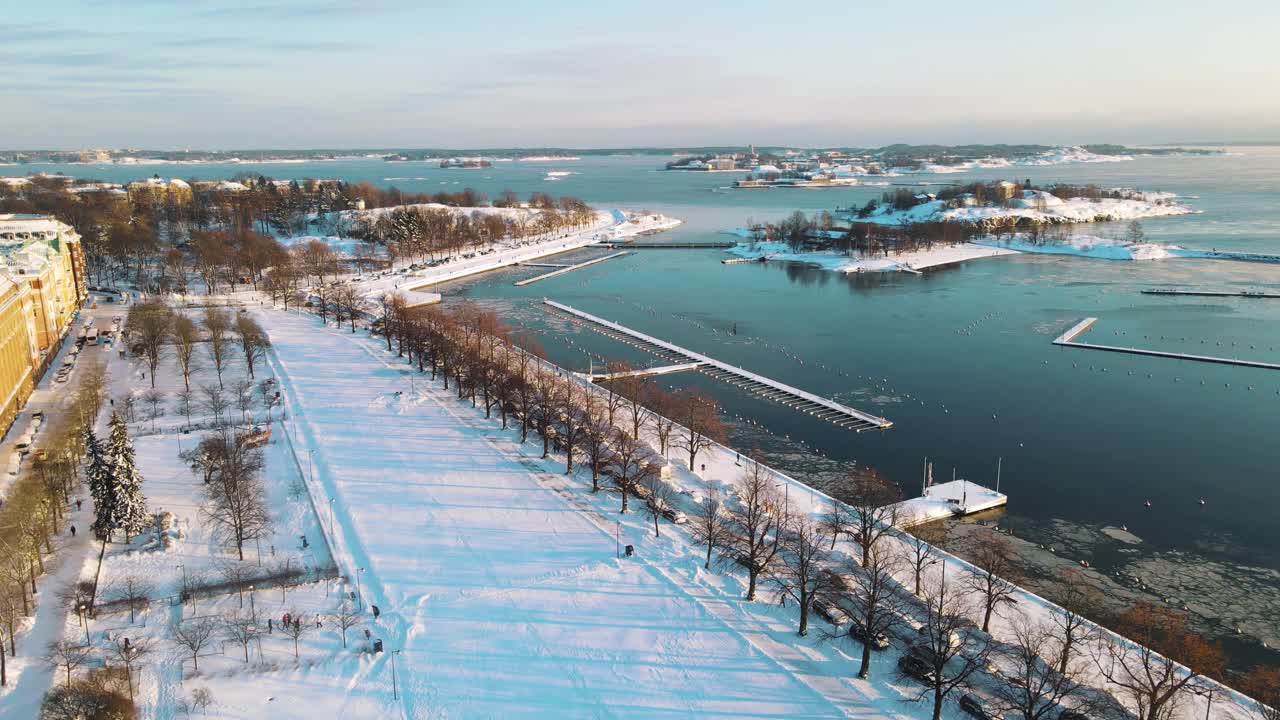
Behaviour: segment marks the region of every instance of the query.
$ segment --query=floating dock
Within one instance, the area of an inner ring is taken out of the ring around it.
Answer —
[[[698,362],[636,369],[628,371],[611,373],[579,373],[579,375],[594,382],[601,382],[630,377],[636,377],[658,375],[697,370],[703,367],[706,363]]]
[[[903,529],[947,518],[971,515],[1005,506],[1008,500],[1007,495],[995,491],[973,482],[961,479],[937,484],[927,487],[924,496],[903,501],[897,504],[896,526]]]
[[[599,244],[607,248],[624,247],[632,249],[728,249],[736,246],[736,243],[728,242],[710,242],[670,243],[639,243],[606,241]]]
[[[1234,358],[1216,357],[1147,349],[1075,342],[1074,338],[1090,328],[1099,318],[1091,317],[1081,321],[1054,340],[1053,344],[1061,346],[1121,353],[1157,357],[1266,369],[1280,370],[1280,364]]]
[[[860,432],[871,429],[886,429],[894,425],[891,421],[821,397],[652,337],[626,327],[545,298],[544,306],[567,318],[588,325],[602,334],[663,358],[674,366],[698,364],[696,370],[745,390],[753,395],[774,401],[832,423],[839,427]]]
[[[573,265],[565,266],[561,266],[557,269],[547,273],[531,278],[514,282],[514,286],[523,286],[547,279],[579,269],[629,254],[626,250]]]
[[[1141,294],[1154,295],[1193,296],[1228,297],[1265,298],[1280,299],[1280,293],[1253,291],[1202,290],[1192,289],[1142,289]]]

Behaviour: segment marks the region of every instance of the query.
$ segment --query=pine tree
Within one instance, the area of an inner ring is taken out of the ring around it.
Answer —
[[[95,519],[91,528],[100,539],[107,539],[117,526],[115,509],[117,505],[115,495],[116,482],[112,466],[107,458],[102,442],[90,427],[85,433],[85,442],[88,458],[87,476],[91,495],[95,506]]]
[[[114,518],[116,522],[115,528],[123,531],[127,541],[147,528],[150,521],[145,498],[141,489],[143,479],[136,466],[133,447],[125,422],[117,414],[113,414],[110,423],[110,436],[107,449],[107,458],[111,465],[115,487],[114,491],[115,507]]]

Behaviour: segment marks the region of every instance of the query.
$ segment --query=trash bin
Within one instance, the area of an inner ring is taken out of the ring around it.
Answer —
[[[383,643],[382,639],[375,639],[373,643],[373,653],[379,653],[383,652]]]
[[[635,550],[633,545],[629,544],[625,546],[625,556],[630,557],[634,555]]]

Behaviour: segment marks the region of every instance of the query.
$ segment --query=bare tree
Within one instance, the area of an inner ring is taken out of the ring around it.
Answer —
[[[175,396],[186,420],[188,426],[191,422],[191,409],[195,399],[195,395],[190,388],[186,388],[176,393]]]
[[[174,622],[170,627],[170,637],[178,645],[189,653],[193,663],[193,670],[198,672],[198,656],[201,650],[211,641],[217,626],[213,618],[209,617],[191,618],[182,622]]]
[[[582,422],[582,444],[587,463],[590,467],[592,478],[592,492],[598,492],[600,472],[605,465],[609,455],[609,444],[613,430],[599,404],[594,401],[594,393],[588,393],[584,408],[584,416]]]
[[[154,591],[154,585],[143,577],[131,574],[118,579],[113,585],[113,591],[114,599],[122,601],[128,606],[130,613],[130,624],[134,623],[136,612],[145,609],[149,606],[151,595]]]
[[[786,523],[785,510],[771,477],[758,462],[751,461],[736,484],[737,502],[730,506],[732,533],[728,549],[735,554],[735,561],[748,570],[747,600],[755,600],[758,580],[771,571],[780,548],[780,529]]]
[[[731,528],[729,526],[729,517],[718,489],[711,485],[694,510],[694,519],[691,525],[691,531],[695,540],[706,548],[704,569],[709,569],[713,555],[723,546],[729,544],[732,538]]]
[[[84,665],[90,660],[92,653],[92,648],[87,645],[64,639],[59,639],[48,644],[44,660],[51,669],[56,670],[60,668],[65,671],[65,683],[68,688],[71,684],[72,673]]]
[[[167,347],[172,321],[172,311],[161,302],[141,302],[130,307],[126,324],[126,330],[131,342],[148,363],[151,375],[151,387],[155,388],[155,375],[161,358]]]
[[[267,334],[260,324],[246,313],[241,312],[237,316],[233,328],[244,357],[251,378],[253,378],[256,364],[263,359],[270,342]]]
[[[244,608],[244,590],[250,583],[254,576],[250,568],[237,562],[223,562],[218,565],[217,570],[224,584],[237,593],[238,597],[238,608]]]
[[[963,639],[968,624],[966,603],[953,584],[948,584],[944,565],[938,579],[926,585],[923,600],[925,612],[924,624],[920,627],[920,643],[911,649],[912,654],[926,664],[931,670],[931,676],[919,697],[932,695],[933,705],[932,720],[940,720],[943,706],[948,696],[959,687],[965,686],[972,675],[986,666],[990,651],[989,641],[979,638],[968,647]]]
[[[649,478],[658,474],[658,467],[653,464],[649,447],[622,429],[615,428],[612,446],[613,452],[610,463],[610,472],[612,483],[621,495],[621,514],[629,511],[629,497],[636,494],[637,489],[643,486]]]
[[[152,389],[143,394],[142,399],[144,403],[148,406],[148,418],[152,423],[152,429],[154,433],[156,419],[164,414],[163,405],[166,397],[164,393],[156,389]]]
[[[913,594],[919,596],[922,591],[922,576],[928,568],[941,560],[941,550],[949,540],[950,532],[944,521],[913,525],[903,535],[903,547],[905,556],[913,574]]]
[[[789,522],[783,537],[785,552],[781,553],[782,562],[773,579],[783,593],[797,602],[800,613],[797,634],[803,636],[808,635],[808,618],[814,602],[820,592],[830,589],[830,576],[824,569],[829,558],[829,552],[823,526],[807,516],[799,516]]]
[[[231,320],[229,313],[224,309],[208,307],[204,310],[203,324],[208,337],[209,353],[218,377],[219,388],[223,388],[223,373],[229,359]]]
[[[339,628],[343,644],[343,648],[347,648],[347,631],[359,624],[362,618],[362,613],[348,601],[344,600],[336,612],[331,617],[332,622]]]
[[[826,511],[822,514],[822,521],[823,531],[830,540],[830,549],[833,551],[840,535],[848,533],[852,523],[852,514],[847,506],[841,501],[833,496],[828,503]]]
[[[253,407],[254,403],[254,386],[251,380],[244,378],[237,382],[233,387],[233,395],[237,408],[242,412],[242,422],[247,425],[249,421],[249,414]]]
[[[673,512],[672,501],[675,495],[675,490],[671,485],[661,478],[659,473],[655,472],[647,475],[643,481],[644,500],[646,512],[652,520],[656,537],[659,537],[659,518],[666,513]]]
[[[1018,589],[1010,580],[1017,574],[1012,545],[1005,536],[994,533],[983,533],[978,537],[978,542],[971,555],[965,579],[966,586],[981,597],[983,614],[981,627],[984,632],[989,632],[991,618],[996,608],[1002,603],[1011,602],[1011,597]]]
[[[224,636],[242,647],[245,664],[249,662],[249,647],[256,635],[256,622],[252,617],[237,613],[222,619],[222,626]]]
[[[878,638],[887,637],[890,631],[900,620],[904,603],[894,576],[899,567],[897,558],[883,546],[872,547],[862,565],[849,561],[845,573],[847,580],[843,587],[843,597],[853,612],[853,622],[858,626],[849,628],[850,636],[862,635],[859,641],[862,646],[861,661],[858,676],[864,679],[869,677],[872,649]]]
[[[170,342],[184,382],[184,389],[190,392],[190,376],[197,366],[195,351],[196,345],[199,341],[199,331],[194,321],[186,315],[179,312],[174,314],[170,337]]]
[[[659,444],[659,452],[663,457],[667,457],[672,445],[672,438],[676,429],[676,422],[673,418],[676,409],[674,396],[655,387],[652,394],[652,403],[654,410],[652,421],[654,432]]]
[[[225,424],[223,416],[226,410],[230,407],[230,403],[225,395],[221,386],[216,387],[210,384],[200,386],[200,405],[203,410],[210,413],[214,416],[216,426],[220,427]]]
[[[895,531],[898,520],[898,502],[902,494],[894,483],[874,473],[858,473],[850,477],[844,499],[852,510],[851,524],[849,530],[852,539],[861,549],[863,562],[867,561],[871,549],[880,538]]]
[[[1057,637],[1056,629],[1051,625],[1036,622],[1024,616],[1013,621],[1011,642],[1004,642],[997,653],[1005,659],[1003,681],[994,686],[995,706],[1002,711],[1019,714],[1026,720],[1043,720],[1060,715],[1062,707],[1077,705],[1072,701],[1078,698],[1088,703],[1083,681],[1081,663],[1070,661]],[[1066,666],[1067,672],[1060,672],[1058,668]]]
[[[1097,633],[1095,627],[1085,615],[1087,611],[1101,607],[1103,600],[1100,592],[1086,580],[1080,571],[1073,568],[1064,573],[1056,597],[1062,612],[1055,612],[1052,617],[1060,647],[1058,654],[1058,673],[1067,675],[1069,663],[1076,658],[1077,649],[1095,639]]]
[[[1222,652],[1218,647],[1188,629],[1184,617],[1170,609],[1141,602],[1120,616],[1116,629],[1124,638],[1109,635],[1095,645],[1094,661],[1100,673],[1129,704],[1138,711],[1138,720],[1169,720],[1186,697],[1197,692],[1201,676],[1219,674],[1223,664]]]
[[[688,466],[691,471],[697,471],[696,458],[699,452],[711,447],[714,442],[724,438],[724,428],[719,418],[719,410],[714,400],[704,393],[694,388],[677,393],[673,409],[678,411],[675,420],[684,426],[675,439],[674,444],[688,452]]]
[[[134,674],[135,666],[143,659],[150,654],[153,648],[153,643],[151,639],[144,636],[134,639],[118,634],[112,640],[108,651],[113,659],[124,668],[129,691],[129,698],[132,703],[134,696]]]
[[[219,535],[235,548],[239,561],[244,559],[244,541],[258,537],[272,524],[260,475],[264,463],[261,451],[233,439],[218,445],[223,455],[218,459],[218,470],[212,481],[204,487],[209,502],[205,512]]]

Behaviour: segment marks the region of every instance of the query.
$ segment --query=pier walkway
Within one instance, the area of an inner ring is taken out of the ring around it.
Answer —
[[[1198,290],[1194,289],[1160,289],[1144,289],[1140,291],[1142,294],[1153,295],[1194,296],[1227,297],[1266,298],[1280,299],[1280,293],[1253,291]]]
[[[544,305],[558,314],[591,327],[602,334],[663,358],[673,365],[700,363],[699,371],[733,385],[759,397],[774,401],[832,423],[839,427],[859,432],[870,429],[887,429],[894,424],[888,419],[867,413],[714,359],[554,301],[544,298]]]
[[[579,269],[629,254],[626,250],[605,256],[596,258],[573,265],[561,266],[557,269],[541,275],[523,280],[514,282],[514,286],[525,286],[542,280],[547,279]]]
[[[601,246],[610,248],[621,247],[626,247],[630,249],[728,249],[736,246],[734,242],[717,242],[661,243],[640,243],[607,241],[599,243]]]
[[[1280,370],[1280,364],[1234,358],[1216,357],[1147,349],[1075,342],[1075,338],[1094,324],[1099,318],[1091,317],[1083,320],[1054,340],[1053,344],[1060,346],[1175,359],[1267,369]]]

